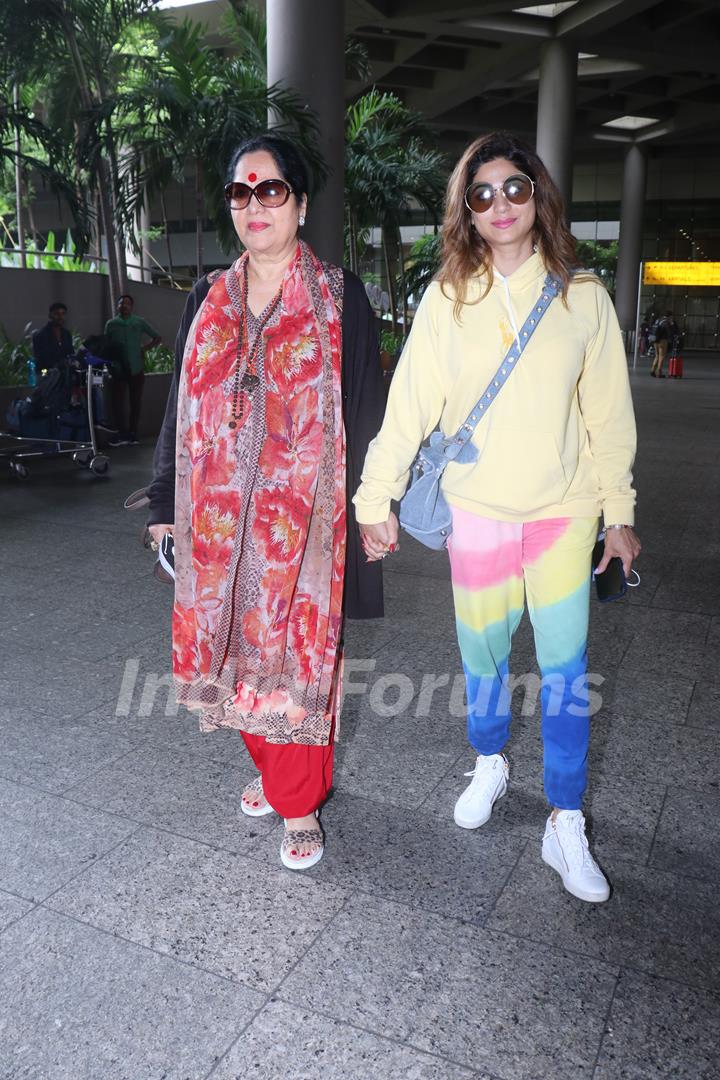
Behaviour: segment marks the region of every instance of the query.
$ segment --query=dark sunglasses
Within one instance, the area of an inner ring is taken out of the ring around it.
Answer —
[[[510,176],[500,185],[493,185],[489,183],[476,183],[469,185],[465,192],[464,198],[465,204],[471,211],[481,214],[488,210],[493,204],[497,195],[501,191],[509,203],[518,206],[526,204],[534,195],[535,185],[531,178],[524,174],[517,173]]]
[[[233,209],[244,209],[249,205],[251,197],[254,195],[260,205],[266,208],[277,208],[285,204],[292,193],[292,189],[285,181],[277,179],[270,179],[258,183],[254,188],[242,182],[232,182],[225,185],[224,191],[225,199]]]

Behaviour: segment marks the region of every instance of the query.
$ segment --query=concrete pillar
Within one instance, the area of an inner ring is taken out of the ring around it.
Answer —
[[[624,167],[616,280],[615,306],[622,331],[627,340],[628,332],[635,331],[639,283],[639,270],[642,247],[642,229],[646,187],[647,163],[645,150],[640,145],[630,145],[626,153]]]
[[[541,52],[538,100],[536,149],[563,196],[569,218],[572,191],[573,138],[575,122],[575,110],[578,54],[576,48],[564,40],[559,39],[546,42]]]
[[[310,201],[306,224],[301,232],[321,258],[341,264],[343,258],[344,96],[344,0],[267,0],[267,85],[279,83],[296,92],[318,116],[320,148],[330,172],[325,187]]]

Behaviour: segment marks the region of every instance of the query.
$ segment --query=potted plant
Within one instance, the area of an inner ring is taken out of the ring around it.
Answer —
[[[392,371],[397,361],[402,345],[402,338],[398,333],[388,327],[381,330],[379,340],[381,365],[384,371],[388,372]]]

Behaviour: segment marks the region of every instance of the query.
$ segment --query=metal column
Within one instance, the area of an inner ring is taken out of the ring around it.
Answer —
[[[563,196],[569,217],[572,192],[573,138],[574,132],[578,53],[567,41],[557,39],[544,44],[541,55],[538,97],[537,136],[536,143],[537,151]]]
[[[643,212],[645,199],[647,164],[645,152],[640,146],[633,144],[628,148],[625,158],[624,167],[616,285],[615,305],[621,329],[626,340],[629,334],[635,327],[639,297],[639,269],[641,257]]]
[[[321,149],[329,170],[329,176],[324,189],[310,201],[306,226],[300,231],[321,258],[343,263],[344,165],[344,0],[267,0],[267,85],[279,83],[295,91],[318,116]]]

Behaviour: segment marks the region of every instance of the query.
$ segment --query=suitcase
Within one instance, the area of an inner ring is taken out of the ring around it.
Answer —
[[[668,378],[683,378],[683,358],[679,356],[673,356],[669,358],[668,371]]]

